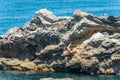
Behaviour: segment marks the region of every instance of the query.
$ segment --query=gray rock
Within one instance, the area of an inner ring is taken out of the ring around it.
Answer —
[[[41,17],[47,21],[51,23],[57,21],[58,20],[56,16],[51,12],[46,9],[42,9],[38,11],[36,11],[36,15]]]
[[[45,9],[42,9],[36,12],[36,16],[33,18],[28,22],[21,28],[14,28],[9,30],[0,40],[0,57],[9,58],[11,62],[8,61],[8,66],[4,69],[8,69],[11,65],[12,69],[23,70],[28,70],[51,71],[63,71],[76,72],[94,74],[118,74],[120,71],[119,65],[120,63],[119,57],[120,51],[120,29],[119,25],[120,17],[114,16],[104,15],[100,17],[95,16],[89,13],[85,13],[77,9],[72,17],[57,17],[51,12]],[[19,65],[13,61],[12,63],[12,58],[17,58],[15,59],[20,60],[20,64]],[[33,62],[28,64],[34,66],[32,67],[25,63],[26,60]],[[40,67],[41,63],[42,64],[46,65],[41,69]]]
[[[3,39],[3,35],[0,35],[0,39]]]
[[[98,48],[100,46],[104,39],[104,35],[101,33],[99,32],[95,34],[90,38],[90,42],[87,44],[93,47]]]
[[[0,64],[0,69],[3,69],[5,66],[1,61]]]
[[[110,48],[111,48],[115,47],[116,43],[116,42],[111,41],[110,39],[106,39],[102,44],[102,47],[108,50]]]

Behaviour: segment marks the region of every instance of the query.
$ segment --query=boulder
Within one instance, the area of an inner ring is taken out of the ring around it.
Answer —
[[[58,19],[54,14],[46,9],[42,9],[38,11],[36,11],[36,15],[41,17],[47,21],[51,23],[57,21]]]
[[[94,35],[90,38],[90,42],[87,44],[93,47],[98,48],[104,40],[104,35],[102,33],[98,32],[96,34],[92,34]]]
[[[38,11],[37,10],[35,17],[34,17],[22,27],[20,28],[16,27],[9,30],[6,34],[1,37],[0,38],[0,69],[17,70],[27,70],[48,71],[52,71],[75,72],[79,73],[96,74],[119,74],[120,70],[120,61],[119,57],[120,51],[120,29],[119,25],[120,17],[116,16],[103,15],[101,16],[95,16],[89,13],[84,12],[80,10],[76,10],[73,15],[74,16],[68,17],[58,17],[56,16],[51,12],[46,9],[42,9]]]

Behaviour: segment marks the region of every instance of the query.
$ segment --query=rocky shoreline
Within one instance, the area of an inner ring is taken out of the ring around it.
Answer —
[[[118,16],[111,16],[105,15],[99,16],[95,16],[89,13],[86,13],[79,10],[76,10],[73,15],[74,16],[68,17],[63,17],[65,16],[59,17],[55,16],[54,14],[46,9],[42,9],[38,11],[37,10],[35,17],[34,17],[22,27],[21,28],[17,27],[10,29],[5,35],[1,36],[0,37],[0,69],[3,70],[15,70],[26,71],[30,70],[39,71],[53,71],[58,72],[56,71],[65,72],[75,72],[79,73],[96,74],[109,74],[120,75],[120,17]]]

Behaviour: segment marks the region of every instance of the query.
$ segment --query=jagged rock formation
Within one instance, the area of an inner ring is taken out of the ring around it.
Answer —
[[[5,35],[0,37],[0,68],[3,69],[24,70],[29,70],[50,71],[61,71],[76,72],[94,74],[120,74],[120,17],[114,16],[103,15],[98,17],[93,15],[89,13],[81,12],[83,11],[77,10],[75,11],[72,17],[58,17],[56,16],[51,12],[45,9],[42,9],[36,12],[36,16],[33,18],[22,27],[20,28],[16,27],[9,30]]]

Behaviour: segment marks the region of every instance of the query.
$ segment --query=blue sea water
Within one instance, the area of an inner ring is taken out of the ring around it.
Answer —
[[[21,27],[26,22],[30,20],[35,14],[34,15],[35,11],[36,11],[43,8],[46,8],[54,13],[55,15],[60,16],[72,16],[73,12],[75,11],[73,10],[80,9],[86,12],[89,12],[95,15],[107,14],[112,15],[120,15],[120,0],[0,0],[0,34],[4,34],[7,30],[15,26],[17,26]]]
[[[106,14],[120,16],[120,0],[0,0],[0,34],[4,34],[7,30],[15,26],[21,27],[24,23],[28,21],[35,15],[35,11],[40,10],[38,9],[46,8],[54,13],[55,15],[60,16],[72,16],[73,12],[77,9],[81,9],[82,11],[89,12],[93,14],[98,16],[102,14]],[[116,76],[108,75],[110,76],[100,75],[86,75],[80,74],[62,73],[34,73],[24,72],[4,71],[0,71],[0,80],[39,80],[40,78],[47,77],[63,78],[68,77],[72,78],[76,80],[120,80],[120,76]]]
[[[71,78],[75,80],[120,80],[120,76],[106,75],[88,75],[82,74],[68,73],[51,73],[47,72],[49,73],[45,73],[37,72],[38,73],[34,72],[24,72],[10,71],[0,71],[0,80],[40,80],[42,78]]]

